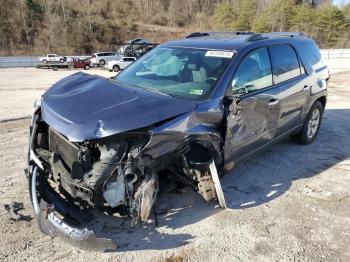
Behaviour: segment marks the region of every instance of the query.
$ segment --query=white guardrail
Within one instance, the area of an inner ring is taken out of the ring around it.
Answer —
[[[38,56],[19,56],[17,57],[13,56],[9,56],[7,57],[0,57],[0,68],[4,68],[21,67],[34,67],[40,62]],[[92,56],[65,56],[68,58],[78,58],[83,59],[91,57]]]
[[[18,57],[11,56],[7,57],[0,57],[0,68],[22,67],[35,67],[39,62],[39,57],[37,56],[22,56]],[[350,58],[350,49],[321,49],[321,54],[323,58],[323,59],[340,58]],[[67,56],[67,58],[88,58],[88,56]]]
[[[350,49],[321,49],[320,51],[323,59],[340,58],[350,58]]]

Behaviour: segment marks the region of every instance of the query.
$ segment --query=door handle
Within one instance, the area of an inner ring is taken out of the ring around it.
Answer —
[[[279,102],[280,101],[276,98],[272,98],[268,103],[269,106],[273,106],[278,104]]]

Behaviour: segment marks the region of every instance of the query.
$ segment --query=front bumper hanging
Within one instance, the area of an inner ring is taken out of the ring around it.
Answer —
[[[114,242],[110,239],[96,237],[95,233],[87,228],[81,228],[75,227],[67,223],[64,219],[59,218],[58,214],[61,216],[55,208],[55,203],[48,203],[42,198],[39,197],[45,194],[42,192],[38,192],[39,184],[38,184],[40,173],[37,166],[35,166],[32,173],[29,172],[28,176],[30,179],[29,183],[30,189],[33,208],[40,230],[44,233],[53,236],[60,236],[71,244],[80,248],[90,250],[97,250],[102,251],[115,250],[117,247]],[[59,204],[62,208],[62,203]]]

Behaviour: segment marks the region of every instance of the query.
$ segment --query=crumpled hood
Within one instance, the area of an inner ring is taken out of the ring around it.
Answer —
[[[179,99],[167,95],[136,88],[123,86],[115,81],[83,73],[76,73],[61,80],[52,86],[43,96],[41,105],[42,117],[47,124],[66,136],[70,141],[79,142],[89,139],[100,138],[127,131],[148,126],[158,122],[193,110],[196,106],[196,102]]]

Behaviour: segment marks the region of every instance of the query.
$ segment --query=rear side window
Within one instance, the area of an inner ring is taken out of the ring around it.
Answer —
[[[316,44],[312,41],[307,41],[309,42],[304,42],[299,44],[301,48],[306,56],[311,65],[314,65],[318,63],[321,59],[321,55],[319,50]]]
[[[299,64],[299,60],[296,53],[292,47],[286,44],[276,45],[270,47],[272,64],[273,71],[275,83],[277,84],[296,77],[300,75],[301,73]]]
[[[231,84],[232,88],[233,94],[239,94],[250,93],[263,88],[271,86],[273,83],[272,77],[271,66],[268,51],[265,47],[256,50],[249,54],[243,61],[239,66]]]

